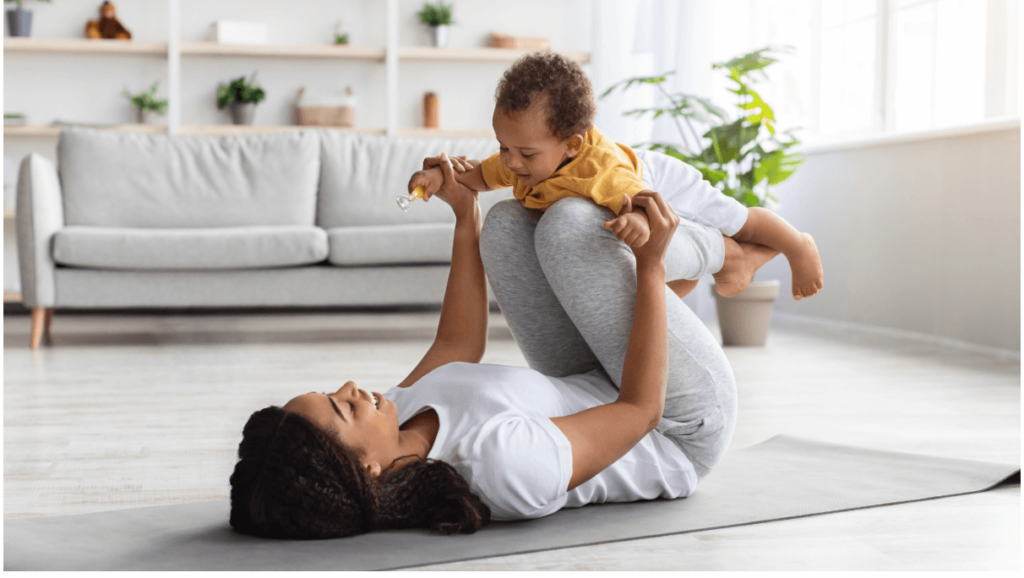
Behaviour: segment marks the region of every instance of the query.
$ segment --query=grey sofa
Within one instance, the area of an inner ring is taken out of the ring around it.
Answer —
[[[87,129],[62,130],[57,149],[57,166],[39,154],[31,154],[21,163],[16,204],[16,221],[23,302],[33,313],[32,347],[39,345],[55,308],[160,308],[436,304],[443,298],[451,254],[455,218],[443,202],[418,203],[406,214],[394,202],[424,158],[444,151],[482,159],[497,150],[497,141],[486,138],[392,138],[315,129],[263,135],[220,137],[151,135]],[[512,194],[507,190],[481,194],[482,211]]]

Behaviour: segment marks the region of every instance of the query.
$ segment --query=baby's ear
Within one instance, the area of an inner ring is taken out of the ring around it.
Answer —
[[[571,135],[566,141],[567,153],[570,157],[576,156],[581,150],[584,140],[583,135]]]

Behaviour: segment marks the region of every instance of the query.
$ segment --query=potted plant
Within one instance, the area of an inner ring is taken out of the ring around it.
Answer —
[[[217,91],[218,108],[222,110],[226,107],[230,108],[234,125],[249,125],[253,123],[256,105],[265,99],[265,91],[255,83],[257,73],[255,71],[251,79],[247,81],[244,77],[237,78],[226,85],[220,84]]]
[[[602,98],[616,89],[646,84],[655,86],[667,99],[669,106],[637,109],[623,113],[629,115],[653,114],[653,119],[666,114],[672,117],[680,134],[681,144],[647,143],[647,147],[675,157],[700,170],[704,178],[721,191],[749,207],[765,207],[769,201],[778,202],[768,189],[789,178],[805,159],[802,154],[787,151],[799,142],[792,134],[795,129],[776,133],[774,111],[751,86],[755,83],[754,72],[766,79],[765,69],[777,60],[777,54],[788,50],[777,47],[766,47],[724,62],[713,64],[713,69],[724,70],[735,85],[729,90],[736,95],[736,119],[707,99],[687,94],[670,94],[662,85],[671,72],[659,76],[630,78],[615,84],[602,94]],[[725,298],[714,292],[724,345],[764,345],[774,301],[779,291],[779,281],[768,281],[752,281],[748,288],[734,297]],[[696,123],[708,128],[702,134],[697,130]]]
[[[452,14],[452,4],[444,4],[443,0],[439,0],[436,4],[424,3],[420,11],[417,15],[421,23],[431,26],[434,47],[443,48],[447,46],[449,26],[453,23]]]
[[[5,2],[12,2],[16,5],[16,9],[7,10],[6,12],[9,32],[12,37],[30,37],[32,14],[31,10],[23,9],[22,0],[5,0]],[[44,0],[49,2],[52,0]]]
[[[123,95],[128,98],[137,111],[137,122],[140,124],[147,124],[153,114],[165,115],[168,104],[168,99],[156,99],[156,93],[158,86],[158,81],[152,85],[148,91],[139,93],[135,95],[130,94],[126,88],[123,92]]]

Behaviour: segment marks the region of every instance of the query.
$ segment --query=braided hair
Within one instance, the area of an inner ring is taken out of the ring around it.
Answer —
[[[589,131],[592,127],[597,108],[591,83],[577,62],[550,51],[540,51],[521,56],[503,75],[495,91],[496,107],[504,111],[520,111],[528,108],[536,98],[545,101],[547,106],[547,124],[551,133],[560,139]]]
[[[244,427],[234,471],[230,478],[231,490],[230,524],[237,532],[275,538],[321,539],[350,536],[377,530],[424,527],[444,534],[473,533],[490,522],[490,510],[469,488],[465,480],[448,464],[441,461],[418,459],[402,464],[393,463],[374,480],[362,467],[361,454],[339,440],[336,432],[322,430],[303,416],[272,406],[253,413]]]

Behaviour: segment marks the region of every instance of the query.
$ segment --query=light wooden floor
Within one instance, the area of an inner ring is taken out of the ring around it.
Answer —
[[[31,352],[28,316],[7,316],[4,326],[4,517],[56,515],[225,498],[242,425],[252,411],[308,391],[335,388],[349,378],[367,390],[382,391],[400,381],[429,344],[437,319],[437,313],[362,314],[342,313],[178,315],[58,315],[53,323],[54,346]],[[841,443],[962,458],[1020,463],[1020,363],[883,336],[851,333],[777,320],[767,348],[726,348],[738,381],[741,408],[732,447],[745,447],[782,433]],[[673,536],[426,567],[430,570],[509,569],[683,570],[910,569],[1020,569],[1020,486],[1003,487],[986,493]],[[494,315],[486,363],[524,364],[499,315]]]

